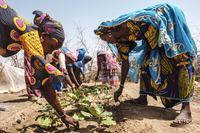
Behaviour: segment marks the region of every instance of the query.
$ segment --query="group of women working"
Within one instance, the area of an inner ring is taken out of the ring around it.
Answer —
[[[60,80],[54,81],[54,89],[58,91],[61,91],[64,86],[65,88],[69,85],[74,93],[76,89],[79,88],[82,83],[82,79],[83,81],[85,77],[86,66],[85,65],[93,58],[90,56],[86,55],[86,50],[83,48],[77,49],[76,52],[73,52],[69,50],[69,49],[65,47],[60,47],[62,48],[53,51],[52,54],[48,54],[46,57],[46,61],[54,66],[59,69],[62,73],[64,77],[64,78],[61,82]],[[28,97],[32,100],[33,97],[33,101],[35,96],[41,96],[41,94],[39,90],[37,89],[32,90],[30,89],[30,85],[28,79],[30,77],[31,73],[31,66],[25,55],[24,61],[25,67],[25,79],[27,86]]]
[[[175,119],[173,125],[181,125],[190,123],[192,119],[190,108],[190,102],[193,92],[194,72],[194,68],[192,63],[196,55],[196,46],[192,38],[183,13],[179,8],[168,4],[160,4],[120,16],[119,18],[101,23],[99,27],[95,30],[95,34],[99,36],[102,40],[106,41],[113,52],[121,63],[121,79],[119,89],[115,92],[114,97],[115,101],[119,101],[118,97],[122,94],[126,77],[128,73],[136,80],[140,77],[140,97],[132,102],[147,105],[147,95],[153,96],[156,100],[156,96],[160,96],[162,103],[166,108],[170,108],[182,102],[181,112]],[[78,76],[77,78],[75,72],[83,73],[79,66],[82,66],[86,63],[91,60],[91,57],[72,57],[69,50],[62,47],[65,38],[64,31],[61,24],[52,18],[47,14],[40,11],[34,11],[34,25],[28,25],[12,8],[8,6],[4,0],[0,0],[0,54],[4,57],[8,57],[14,55],[22,49],[25,51],[25,56],[27,61],[26,68],[28,71],[27,82],[32,90],[40,90],[46,99],[58,113],[61,119],[66,125],[78,126],[78,122],[71,117],[64,113],[57,98],[55,90],[57,88],[56,83],[64,78],[69,82],[67,83],[73,87],[73,82],[77,88],[81,83]],[[102,79],[103,83],[108,81],[114,85],[118,79],[116,75],[117,65],[111,56],[100,50],[97,56],[99,69],[97,73],[97,78],[99,74],[99,70],[102,69]],[[46,55],[53,52],[54,58],[52,65],[45,60]],[[136,64],[131,64],[133,59]],[[64,63],[59,60],[65,60]],[[108,66],[108,63],[113,64]]]
[[[78,122],[71,117],[66,114],[61,107],[56,95],[54,82],[63,79],[63,74],[55,67],[49,63],[46,62],[45,57],[48,54],[62,47],[65,37],[64,31],[62,25],[47,14],[40,11],[34,11],[33,14],[35,15],[34,20],[34,26],[28,24],[9,6],[7,4],[4,0],[0,0],[0,25],[1,29],[0,34],[0,55],[4,57],[8,57],[18,53],[22,48],[25,52],[26,58],[30,65],[29,64],[30,71],[27,82],[29,83],[31,90],[39,89],[45,98],[59,114],[61,119],[67,126],[71,125],[74,126],[78,126]]]

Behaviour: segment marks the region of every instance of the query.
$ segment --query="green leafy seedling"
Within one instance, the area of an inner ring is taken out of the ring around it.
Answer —
[[[111,117],[112,116],[112,112],[105,111],[99,116],[103,118],[106,117]]]
[[[113,120],[113,117],[106,117],[102,119],[101,118],[100,125],[110,126],[111,125],[116,125],[116,121]]]
[[[67,95],[69,97],[74,100],[77,100],[78,99],[76,95],[72,93],[68,92]]]
[[[83,117],[80,113],[78,114],[76,113],[72,116],[75,120],[80,121],[81,121],[85,119],[84,116]]]
[[[87,108],[90,112],[90,113],[96,117],[100,117],[101,113],[103,113],[104,110],[102,106],[94,105],[92,106],[91,106]]]
[[[53,120],[48,116],[46,115],[41,115],[37,117],[36,120],[38,124],[41,128],[43,128],[47,129],[51,127],[52,125]]]
[[[80,114],[86,119],[92,118],[92,115],[89,113],[84,111],[80,111]]]

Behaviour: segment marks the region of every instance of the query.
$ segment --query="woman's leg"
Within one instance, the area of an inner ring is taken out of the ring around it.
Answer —
[[[194,66],[193,68],[192,64],[188,64],[190,65],[180,66],[179,69],[178,82],[179,94],[181,98],[191,98],[193,94],[194,90],[194,85],[193,87],[194,81]],[[173,125],[178,126],[190,123],[192,120],[190,105],[190,102],[188,101],[184,102],[183,101],[180,113],[175,119],[172,124],[175,124]]]
[[[101,78],[102,84],[109,84],[110,82],[109,83],[110,78],[109,75],[110,75],[108,70],[104,69],[103,71],[102,69]]]
[[[118,72],[117,74],[117,69],[113,69],[112,71],[111,69],[110,76],[110,82],[111,86],[116,87],[118,86],[119,81]]]
[[[175,119],[172,124],[172,126],[178,126],[190,123],[192,121],[192,117],[191,113],[190,104],[189,102],[184,102],[183,104],[182,102],[182,107],[180,113]]]
[[[132,100],[131,102],[135,104],[146,105],[148,105],[147,96],[148,95],[140,94],[138,98]],[[145,88],[145,85],[143,80],[141,76],[140,78],[140,90]],[[142,77],[142,74],[141,75]]]

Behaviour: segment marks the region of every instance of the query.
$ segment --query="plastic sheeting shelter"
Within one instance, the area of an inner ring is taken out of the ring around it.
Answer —
[[[5,64],[1,63],[0,66],[0,93],[1,93],[18,92],[24,89],[25,89],[25,84],[24,73],[24,69],[14,67],[7,64]]]

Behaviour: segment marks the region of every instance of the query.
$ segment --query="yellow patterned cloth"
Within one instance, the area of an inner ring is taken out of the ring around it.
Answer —
[[[20,36],[20,38],[19,38],[22,45],[22,49],[24,49],[27,53],[29,59],[33,56],[38,55],[44,58],[44,54],[43,47],[40,40],[38,31],[37,30],[33,30],[33,31],[28,32]]]
[[[127,60],[128,59],[128,55],[130,50],[130,47],[128,45],[122,44],[117,44],[118,49],[119,53],[117,59],[119,61],[123,60]]]
[[[57,79],[55,83],[54,81],[53,87],[57,85],[55,84],[60,84],[58,77],[62,78],[62,73],[57,69],[50,64],[46,63],[46,62],[44,59],[44,52],[42,44],[39,37],[38,31],[34,30],[32,30],[20,36],[19,39],[22,45],[22,49],[23,49],[26,51],[27,55],[28,58],[31,63],[31,69],[32,71],[28,79],[30,83],[32,89],[37,89],[44,85],[53,75],[54,78],[52,79]]]
[[[62,78],[62,73],[50,64],[46,63],[45,59],[44,58],[44,53],[43,46],[40,40],[39,34],[37,30],[33,29],[31,24],[25,23],[27,22],[17,14],[17,12],[11,8],[6,4],[5,0],[0,0],[0,54],[4,57],[9,57],[15,54],[21,50],[22,48],[25,52],[25,55],[27,59],[25,64],[25,70],[30,69],[28,70],[27,81],[29,82],[31,89],[38,89],[42,87],[46,82],[49,79],[53,81],[53,88],[56,88],[61,82],[60,83],[60,78]],[[57,24],[50,23],[50,25],[45,25],[46,27],[43,29],[47,29],[48,26],[52,26],[51,27],[47,32],[54,31],[56,31],[55,36],[53,32],[50,37],[58,37],[59,43],[58,45],[61,46],[64,40],[64,32],[62,28],[58,28]]]

